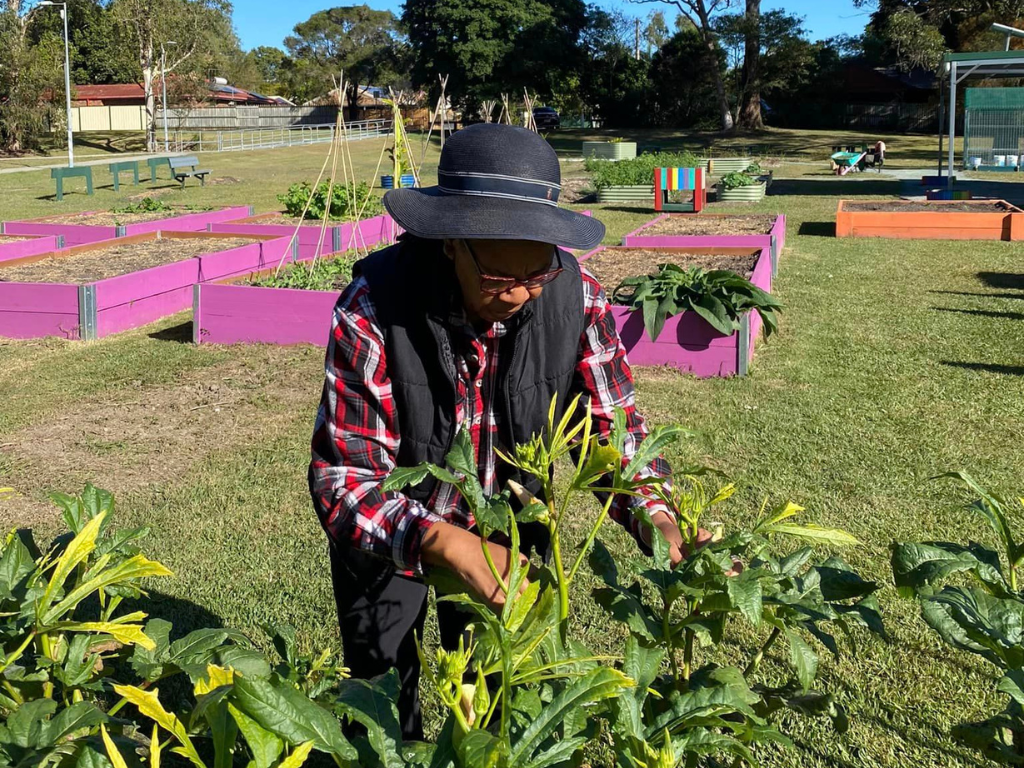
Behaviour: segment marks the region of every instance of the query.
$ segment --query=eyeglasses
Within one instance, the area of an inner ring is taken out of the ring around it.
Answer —
[[[479,275],[480,289],[483,293],[496,296],[513,290],[518,286],[522,286],[529,290],[541,288],[551,282],[563,272],[562,261],[558,247],[554,247],[557,268],[537,273],[524,279],[487,275],[481,269],[478,258],[473,248],[468,240],[463,240]]]

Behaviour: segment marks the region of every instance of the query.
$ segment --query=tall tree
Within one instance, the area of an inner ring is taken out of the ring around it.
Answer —
[[[36,6],[30,9],[24,0],[5,0],[0,6],[0,151],[14,153],[32,148],[45,129],[48,118],[55,117],[64,112],[51,109],[54,100],[63,95],[64,88],[62,75],[63,55],[63,40],[52,35],[44,35],[33,45],[29,35],[29,29],[35,17],[54,10]]]
[[[221,50],[225,40],[235,39],[231,23],[231,5],[224,0],[113,0],[111,7],[124,33],[137,55],[145,97],[147,125],[147,149],[152,152],[156,150],[156,98],[155,89],[161,69],[161,44],[165,45],[166,59],[165,75],[183,68],[189,61]]]
[[[95,84],[130,83],[139,80],[137,57],[125,40],[114,14],[105,2],[98,0],[76,0],[69,3],[67,9],[70,44],[71,78],[74,84]],[[63,40],[63,23],[60,14],[52,10],[34,14],[28,29],[33,44],[37,44],[47,35]]]
[[[285,65],[287,57],[284,51],[279,48],[271,46],[258,46],[249,52],[262,81],[264,90],[273,93],[280,93],[285,75]]]
[[[761,96],[759,76],[759,65],[761,54],[761,21],[760,0],[746,0],[744,19],[744,57],[741,74],[741,97],[737,121],[740,127],[750,130],[759,130],[764,127],[761,113]]]
[[[587,10],[582,0],[489,0],[485,3],[478,0],[406,0],[402,16],[414,54],[412,72],[415,84],[433,87],[438,74],[449,74],[448,92],[462,106],[471,108],[485,99],[498,97],[502,92],[520,95],[525,87],[545,97],[557,89],[566,77],[580,70],[580,40],[587,22]]]
[[[728,9],[734,0],[628,0],[636,4],[665,3],[675,6],[681,15],[699,32],[703,45],[702,54],[703,64],[707,67],[713,79],[722,130],[732,130],[734,122],[726,90],[724,77],[717,63],[719,59],[719,49],[713,21],[715,15]]]
[[[307,20],[295,26],[293,34],[283,40],[291,59],[287,65],[288,77],[293,97],[302,100],[310,100],[325,95],[343,71],[347,84],[346,100],[352,108],[357,102],[361,86],[388,86],[402,74],[404,57],[404,43],[400,34],[396,17],[389,11],[374,10],[364,5],[331,8],[314,14]]]

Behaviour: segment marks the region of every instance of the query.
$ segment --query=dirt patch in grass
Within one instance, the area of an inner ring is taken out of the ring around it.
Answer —
[[[211,186],[230,185],[242,183],[240,179],[230,176],[223,176],[221,177],[215,177],[208,179],[207,184]]]
[[[214,453],[234,451],[254,444],[268,435],[279,435],[307,414],[311,430],[322,373],[322,351],[311,348],[266,347],[249,349],[244,360],[241,356],[222,365],[188,373],[173,385],[142,385],[112,390],[41,423],[0,438],[3,455],[11,469],[3,483],[22,491],[53,488],[74,489],[89,481],[116,493],[180,481],[191,467]],[[24,515],[54,515],[45,503],[25,505],[32,499],[0,504],[0,525],[25,524]]]
[[[644,228],[639,234],[643,236],[677,235],[696,236],[765,234],[769,233],[777,217],[770,215],[713,216],[689,215],[671,215]]]
[[[647,248],[608,248],[582,263],[601,283],[607,291],[613,291],[625,278],[655,273],[659,264],[670,263],[685,267],[702,267],[708,270],[731,270],[749,279],[756,263],[757,255],[708,254],[683,253]]]
[[[169,211],[158,211],[134,213],[115,213],[107,211],[66,214],[48,217],[37,220],[48,223],[53,223],[96,226],[112,226],[127,225],[165,219],[169,219],[207,211],[201,210],[189,210],[182,208]],[[144,197],[152,197],[151,194]]]
[[[844,201],[843,210],[863,212],[927,212],[950,213],[990,213],[1015,211],[1015,208],[1005,203],[996,201],[934,201],[930,202],[920,201],[914,201],[902,202],[898,201],[854,202]]]
[[[258,240],[250,238],[217,237],[213,238],[161,238],[135,243],[107,246],[68,255],[54,257],[15,266],[0,266],[0,282],[87,283],[192,258],[204,254],[236,248]]]

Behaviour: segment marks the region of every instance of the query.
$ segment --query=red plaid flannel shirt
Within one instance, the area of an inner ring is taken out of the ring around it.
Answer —
[[[326,378],[312,443],[312,488],[324,528],[333,540],[392,560],[399,571],[422,576],[420,545],[425,532],[436,522],[445,521],[467,529],[475,524],[466,504],[450,484],[439,484],[428,504],[423,505],[398,492],[382,492],[381,483],[394,468],[400,440],[396,410],[388,375],[384,341],[366,280],[358,277],[346,288],[336,307],[325,362]],[[625,409],[628,431],[625,452],[627,461],[648,432],[635,404],[633,380],[606,296],[597,279],[583,270],[585,329],[580,339],[576,378],[582,385],[582,396],[591,399],[595,433],[606,439],[611,431],[616,406]],[[457,423],[470,430],[485,494],[496,494],[497,445],[500,414],[498,406],[498,339],[506,333],[505,325],[496,323],[483,333],[474,329],[460,308],[449,320],[458,372]],[[640,523],[631,513],[636,497],[619,496],[614,501],[609,515],[639,539]],[[665,477],[668,473],[667,463],[659,457],[641,474]],[[648,502],[652,510],[662,506]]]

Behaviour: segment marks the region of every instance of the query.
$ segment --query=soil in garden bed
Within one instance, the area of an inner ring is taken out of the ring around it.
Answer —
[[[691,215],[672,215],[658,221],[639,232],[639,236],[670,236],[674,235],[697,236],[768,234],[775,222],[776,217],[771,215],[711,216]]]
[[[191,258],[201,255],[243,246],[259,240],[246,238],[162,238],[157,239],[98,248],[66,256],[57,256],[19,265],[5,267],[0,264],[0,282],[83,283],[88,283]]]
[[[329,292],[337,292],[342,290],[351,282],[353,265],[361,256],[357,254],[346,252],[346,253],[310,261],[286,264],[281,270],[252,275],[239,284],[258,287],[281,288]]]
[[[280,225],[295,226],[297,225],[322,227],[323,221],[309,218],[303,219],[282,214],[276,214],[258,218],[257,220],[245,222],[246,224],[261,225]],[[338,226],[344,222],[335,220],[331,220],[328,224],[328,228]]]
[[[32,239],[28,236],[16,236],[0,235],[0,244],[10,242],[20,241],[30,239]]]
[[[99,212],[57,215],[35,220],[40,222],[51,223],[96,226],[115,226],[135,224],[164,219],[170,219],[191,214],[209,212],[205,210],[190,210],[182,208],[172,210],[130,213]]]
[[[757,253],[746,255],[720,254],[680,253],[646,248],[616,248],[604,250],[583,262],[582,266],[589,270],[598,279],[608,292],[613,291],[625,278],[656,273],[659,264],[670,263],[685,267],[702,267],[708,270],[730,270],[749,279],[756,263]]]
[[[932,202],[916,201],[905,202],[893,201],[861,202],[847,202],[843,203],[843,211],[866,212],[927,212],[950,213],[993,213],[1014,211],[1013,207],[999,201],[956,201],[946,202],[936,201]]]

